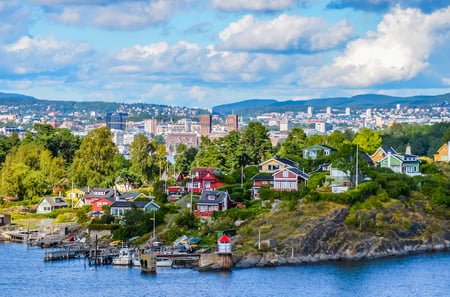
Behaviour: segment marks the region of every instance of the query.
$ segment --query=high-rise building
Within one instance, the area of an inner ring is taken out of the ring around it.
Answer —
[[[290,119],[282,119],[280,122],[280,132],[289,132],[291,129],[291,124],[289,120]]]
[[[326,112],[328,115],[331,114],[332,110],[331,107],[327,107],[326,110]]]
[[[226,120],[226,124],[228,131],[228,132],[233,131],[237,131],[239,130],[238,121],[238,115],[237,115],[231,114],[233,115],[228,115]]]
[[[200,124],[201,128],[200,133],[202,136],[209,136],[211,132],[212,124],[211,115],[209,114],[205,115],[201,115],[200,118]]]
[[[313,107],[312,106],[308,106],[307,112],[309,116],[312,116],[313,114]]]
[[[106,125],[111,129],[122,130],[122,131],[126,130],[128,113],[117,112],[113,112],[115,113],[107,113],[106,116]]]
[[[148,119],[144,120],[144,130],[146,133],[156,135],[157,133],[157,120],[155,119]]]
[[[345,111],[345,115],[347,116],[351,116],[350,115],[351,112],[350,107],[346,107]]]

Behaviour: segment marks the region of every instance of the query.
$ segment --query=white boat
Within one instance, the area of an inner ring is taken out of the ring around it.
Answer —
[[[173,259],[168,257],[157,257],[156,264],[157,267],[171,267],[172,265]]]
[[[119,251],[119,255],[113,258],[113,265],[128,266],[132,266],[133,262],[133,256],[135,252],[135,249],[131,248],[121,248]]]

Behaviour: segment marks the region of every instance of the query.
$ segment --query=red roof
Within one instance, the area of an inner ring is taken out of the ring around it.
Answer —
[[[231,242],[231,240],[228,236],[224,234],[218,241],[221,242]]]

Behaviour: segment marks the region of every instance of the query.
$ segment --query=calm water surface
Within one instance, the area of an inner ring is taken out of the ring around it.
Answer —
[[[87,266],[82,259],[52,262],[43,262],[44,249],[28,248],[21,244],[0,244],[0,296],[182,296],[347,296],[362,296],[369,297],[390,296],[394,297],[413,296],[450,296],[450,253],[440,253],[355,263],[340,263],[259,269],[241,269],[226,273],[202,273],[187,269],[159,268],[156,276],[142,275],[139,268],[119,268],[111,266],[101,266],[94,268]]]

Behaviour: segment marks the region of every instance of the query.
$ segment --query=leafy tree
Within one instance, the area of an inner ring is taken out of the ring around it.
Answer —
[[[184,143],[180,143],[177,147],[176,154],[174,158],[175,162],[175,165],[177,172],[181,172],[186,175],[190,172],[190,169],[193,162],[198,152],[197,148],[193,147],[191,148],[187,148],[187,147]]]
[[[130,146],[131,162],[130,173],[134,174],[140,177],[141,181],[145,183],[149,181],[152,175],[151,153],[153,149],[152,145],[149,140],[146,136],[142,134],[138,134],[133,141]]]
[[[291,130],[288,134],[286,139],[281,145],[278,155],[282,157],[288,158],[295,161],[299,161],[300,158],[302,158],[302,149],[306,146],[305,142],[307,138],[305,133],[303,129],[296,127]]]
[[[326,139],[326,136],[324,135],[315,134],[310,136],[306,139],[305,145],[308,146],[316,144],[324,144]]]
[[[83,140],[79,149],[76,151],[74,160],[70,167],[69,173],[71,178],[80,186],[84,186],[88,185],[92,187],[97,186],[108,186],[112,184],[115,178],[114,165],[114,156],[118,155],[118,150],[112,140],[113,136],[108,127],[106,126],[90,131]]]
[[[192,165],[197,167],[220,167],[223,156],[219,153],[218,148],[208,137],[202,136],[198,154],[196,156],[193,164]]]
[[[214,142],[218,147],[218,151],[221,156],[221,164],[220,169],[228,174],[237,169],[242,167],[248,159],[248,157],[244,151],[242,143],[241,135],[236,131],[232,131],[224,137],[219,139]]]
[[[328,136],[326,140],[327,144],[328,145],[334,148],[338,149],[342,148],[341,147],[344,143],[348,143],[348,141],[343,133],[337,130],[335,130]]]
[[[371,154],[373,153],[381,146],[382,140],[378,133],[372,129],[364,128],[360,130],[360,131],[353,140],[352,143],[358,145],[362,149],[368,153]]]
[[[340,150],[333,154],[332,166],[342,171],[349,179],[354,186],[356,179],[356,175],[357,169],[360,176],[368,171],[368,165],[366,161],[362,157],[363,151],[358,151],[358,167],[356,163],[357,146],[353,144],[343,144]],[[358,177],[358,182],[360,182],[362,178]]]
[[[1,164],[5,161],[6,157],[14,147],[16,147],[20,144],[20,140],[17,133],[13,133],[11,136],[7,137],[0,137],[0,164]]]
[[[247,165],[256,165],[260,163],[264,160],[270,158],[272,151],[272,147],[267,128],[259,122],[250,122],[245,130],[244,129],[242,140],[245,149],[249,158]]]

